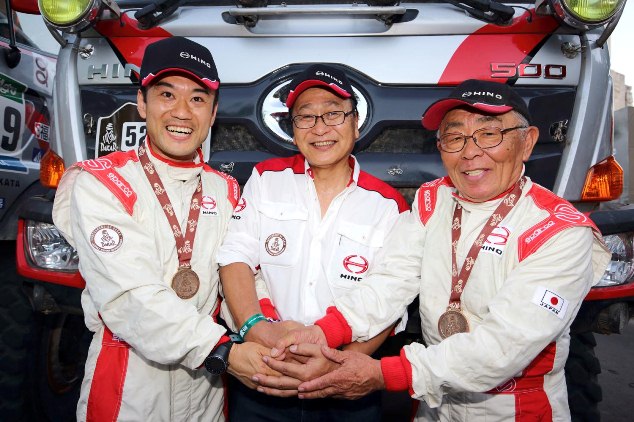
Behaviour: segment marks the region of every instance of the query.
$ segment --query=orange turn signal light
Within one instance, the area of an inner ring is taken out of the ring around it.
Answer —
[[[65,170],[65,165],[63,159],[51,149],[49,148],[40,161],[40,182],[45,187],[55,189],[59,184],[61,178]]]
[[[616,199],[621,196],[623,189],[623,170],[613,156],[610,156],[591,167],[587,173],[586,179],[581,196],[581,201],[608,201]]]

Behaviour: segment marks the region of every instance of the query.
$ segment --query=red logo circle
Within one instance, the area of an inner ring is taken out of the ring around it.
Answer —
[[[552,305],[557,305],[558,303],[558,299],[555,297],[551,297],[550,301]]]
[[[235,213],[239,213],[240,212],[246,208],[246,202],[245,198],[241,198],[238,203],[234,211]]]
[[[214,198],[210,196],[203,196],[201,205],[204,210],[212,210],[216,208],[216,202]]]
[[[343,263],[344,268],[349,272],[356,274],[360,274],[366,272],[369,266],[367,259],[362,256],[356,255],[351,255],[344,258]]]

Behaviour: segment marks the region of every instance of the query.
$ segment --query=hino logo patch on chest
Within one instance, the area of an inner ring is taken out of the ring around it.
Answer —
[[[533,297],[532,302],[542,308],[552,313],[560,319],[564,318],[566,314],[569,302],[560,295],[553,291],[541,286],[539,286],[536,290]]]
[[[507,243],[512,231],[512,228],[505,226],[497,226],[493,230],[484,243],[481,248],[481,252],[483,252],[498,256],[502,256],[505,250]]]

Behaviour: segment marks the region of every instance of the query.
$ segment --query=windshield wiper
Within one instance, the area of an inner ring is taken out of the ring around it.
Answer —
[[[472,16],[480,20],[498,25],[506,25],[510,24],[514,15],[515,11],[512,7],[503,4],[493,0],[443,0],[448,3],[452,4],[468,12]]]

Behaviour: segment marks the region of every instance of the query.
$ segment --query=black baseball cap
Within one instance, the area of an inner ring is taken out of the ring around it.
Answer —
[[[507,84],[481,80],[471,79],[463,82],[452,90],[448,97],[437,101],[430,105],[424,113],[422,119],[422,125],[429,130],[437,130],[446,113],[453,109],[466,106],[486,113],[496,115],[505,113],[514,110],[518,112],[530,121],[530,116],[527,105],[521,96],[512,88]]]
[[[174,36],[149,44],[145,51],[140,70],[140,80],[143,87],[147,86],[156,78],[165,73],[170,72],[184,73],[194,77],[211,90],[217,90],[220,82],[217,71],[211,52],[205,47],[184,37]]]
[[[293,78],[289,85],[289,90],[285,103],[288,108],[291,109],[298,96],[307,89],[315,87],[321,87],[329,89],[342,98],[351,98],[356,107],[356,100],[354,97],[352,87],[345,73],[339,69],[334,67],[322,64],[314,64],[298,74]]]

